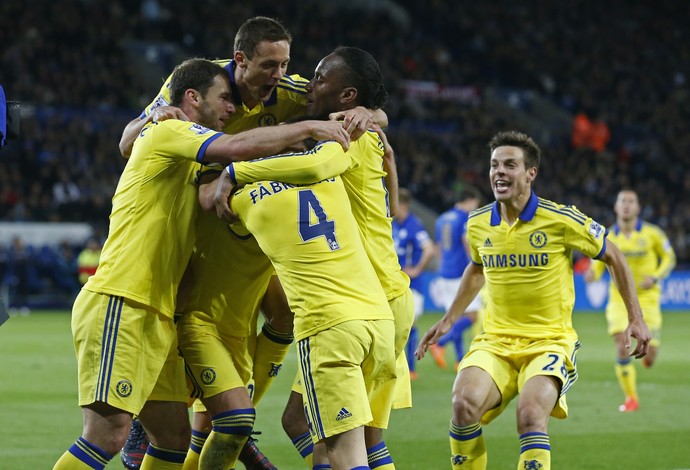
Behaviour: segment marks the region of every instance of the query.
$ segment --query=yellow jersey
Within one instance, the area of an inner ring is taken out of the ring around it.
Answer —
[[[487,290],[484,314],[484,331],[488,334],[494,334],[535,338],[561,338],[565,336],[576,336],[571,318],[574,301],[574,288],[572,262],[573,250],[577,250],[593,258],[599,258],[605,251],[606,229],[573,207],[558,204],[538,197],[532,193],[527,205],[513,225],[509,225],[501,218],[499,206],[497,202],[478,209],[470,213],[467,225],[467,237],[470,247],[472,262],[483,267]]]
[[[290,154],[247,162],[237,162],[231,165],[230,172],[236,183],[241,184],[272,179],[293,184],[306,184],[340,175],[344,184],[365,249],[389,300],[396,298],[403,294],[409,286],[409,278],[401,269],[392,238],[392,219],[390,215],[389,195],[385,183],[386,174],[383,168],[383,145],[377,132],[369,131],[352,143],[346,153],[337,142],[324,142],[308,152]]]
[[[294,326],[295,340],[299,341],[340,323],[351,320],[394,320],[384,292],[364,249],[342,181],[337,177],[309,185],[297,186],[275,181],[263,181],[247,185],[235,193],[232,199],[232,208],[249,231],[254,234],[260,246],[272,262],[280,279],[295,317]]]
[[[195,179],[198,162],[203,161],[208,145],[223,134],[193,123],[175,119],[147,125],[135,142],[131,156],[123,172],[112,200],[113,208],[110,217],[109,235],[103,247],[97,271],[87,282],[83,288],[95,292],[124,297],[148,306],[169,317],[174,315],[178,285],[190,258],[195,240],[195,222],[199,206]]]
[[[638,220],[634,229],[628,237],[622,232],[617,224],[610,227],[608,237],[624,254],[631,269],[637,290],[638,297],[643,310],[648,307],[658,307],[660,303],[661,287],[659,283],[648,289],[641,289],[640,284],[646,275],[659,280],[666,278],[677,263],[675,253],[668,239],[664,233],[658,226]],[[623,305],[623,300],[612,281],[609,288],[609,304],[618,304]],[[605,269],[605,264],[601,262],[594,262],[592,268],[595,278],[600,278]]]

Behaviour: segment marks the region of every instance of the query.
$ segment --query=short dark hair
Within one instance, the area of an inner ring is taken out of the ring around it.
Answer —
[[[541,151],[538,145],[527,135],[518,131],[510,130],[512,131],[503,131],[496,134],[489,142],[489,147],[492,154],[495,149],[502,146],[512,146],[522,149],[524,156],[525,167],[528,168],[534,167],[538,169],[540,162]]]
[[[189,89],[193,89],[199,92],[203,98],[205,97],[216,76],[221,75],[227,76],[227,71],[215,63],[206,59],[198,58],[186,60],[174,68],[170,81],[170,89],[171,105],[178,106],[181,104],[185,91]]]
[[[334,49],[333,54],[339,56],[343,61],[346,68],[341,79],[344,86],[351,86],[357,88],[357,103],[360,105],[370,109],[378,109],[382,107],[386,104],[388,97],[388,93],[383,82],[383,77],[378,64],[371,54],[359,48],[342,46]]]
[[[248,59],[252,59],[258,44],[263,41],[274,42],[285,40],[291,45],[292,37],[289,32],[278,20],[262,16],[256,16],[246,21],[241,25],[236,34],[234,44],[235,51],[242,51]]]

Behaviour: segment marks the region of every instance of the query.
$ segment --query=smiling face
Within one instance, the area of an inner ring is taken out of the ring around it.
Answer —
[[[524,152],[521,148],[512,146],[500,146],[495,149],[491,156],[490,182],[495,199],[499,202],[507,203],[511,201],[521,199],[531,193],[531,187],[537,172],[537,167],[525,168]]]
[[[263,40],[257,44],[251,59],[242,51],[236,51],[235,58],[239,71],[237,78],[238,87],[249,96],[242,96],[242,101],[252,107],[258,103],[268,100],[278,84],[281,78],[285,75],[290,58],[290,45],[287,39],[273,42]]]

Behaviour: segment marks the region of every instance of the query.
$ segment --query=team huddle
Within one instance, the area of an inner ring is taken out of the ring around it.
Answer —
[[[394,153],[384,132],[388,119],[382,110],[388,96],[378,64],[370,54],[358,48],[340,46],[320,61],[311,80],[286,74],[292,37],[277,20],[257,16],[245,22],[236,34],[234,57],[227,60],[190,59],[177,66],[151,104],[125,130],[119,148],[128,161],[113,198],[109,232],[96,273],[86,283],[73,305],[72,328],[78,363],[79,399],[84,421],[82,436],[59,458],[53,469],[102,469],[124,447],[135,417],[143,426],[150,442],[141,463],[122,460],[131,469],[233,469],[239,459],[247,468],[277,468],[264,458],[251,460],[251,437],[258,405],[279,372],[290,345],[295,342],[299,366],[282,419],[283,428],[310,469],[395,469],[383,437],[392,409],[412,407],[409,365],[404,351],[416,316],[409,276],[402,270],[393,241],[393,217],[398,209],[398,186]],[[497,202],[470,211],[466,227],[470,259],[445,316],[424,335],[416,351],[418,359],[447,332],[486,286],[483,327],[460,364],[454,388],[450,439],[452,468],[486,468],[487,456],[481,430],[518,395],[519,468],[551,468],[547,419],[567,417],[566,393],[577,377],[575,355],[579,344],[570,319],[574,303],[572,256],[574,249],[606,265],[615,281],[624,318],[618,321],[622,360],[646,356],[651,339],[625,256],[607,236],[607,230],[576,209],[541,199],[531,189],[539,167],[540,149],[527,135],[513,131],[497,133],[490,143],[491,187]],[[656,276],[657,280],[673,268],[670,260]],[[195,412],[190,424],[188,406]]]

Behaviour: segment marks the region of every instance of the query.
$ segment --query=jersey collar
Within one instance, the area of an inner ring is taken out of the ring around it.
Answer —
[[[532,191],[529,199],[525,207],[518,218],[524,222],[528,222],[533,219],[537,209],[539,199],[533,191]],[[491,220],[491,226],[496,226],[500,225],[501,221],[500,208],[498,201],[496,201],[492,207]]]
[[[639,232],[642,228],[642,220],[638,217],[635,227],[635,231]],[[613,229],[614,234],[619,235],[620,231],[620,228],[618,224],[614,224]]]

